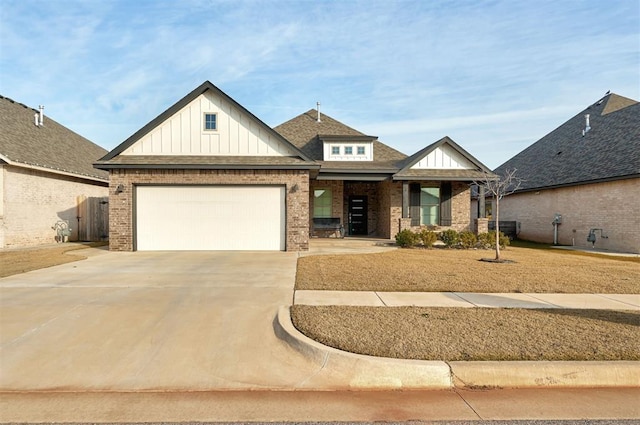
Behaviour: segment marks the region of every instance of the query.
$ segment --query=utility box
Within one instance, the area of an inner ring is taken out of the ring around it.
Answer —
[[[554,217],[554,219],[552,224],[562,224],[562,215],[558,213],[556,213]]]

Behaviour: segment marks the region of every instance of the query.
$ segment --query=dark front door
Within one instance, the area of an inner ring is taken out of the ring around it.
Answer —
[[[368,233],[367,223],[368,219],[367,208],[367,196],[349,196],[349,203],[348,217],[349,229],[349,235],[367,235]]]

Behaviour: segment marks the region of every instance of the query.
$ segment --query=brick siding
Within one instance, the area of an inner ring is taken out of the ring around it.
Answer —
[[[0,248],[13,248],[33,246],[55,243],[57,234],[52,227],[58,220],[67,220],[72,230],[69,240],[73,241],[77,240],[77,200],[79,196],[94,197],[105,197],[108,193],[107,183],[92,183],[83,179],[19,167],[5,165],[0,167]]]
[[[309,180],[308,171],[302,170],[177,170],[117,169],[110,172],[110,207],[109,211],[110,221],[110,249],[116,251],[132,251],[134,247],[134,207],[133,196],[135,185],[144,184],[179,185],[200,185],[204,184],[217,185],[286,185],[286,251],[308,250],[309,228]],[[118,184],[123,186],[123,192],[115,194]],[[297,184],[297,190],[291,190]]]
[[[521,223],[519,238],[544,243],[553,243],[554,229],[552,223],[556,213],[561,214],[563,221],[558,227],[558,244],[563,245],[573,245],[587,249],[593,245],[586,240],[590,229],[601,228],[608,238],[601,238],[598,231],[595,247],[614,251],[640,253],[640,178],[631,179],[522,193],[508,196],[500,201],[500,220],[511,221],[515,220]]]

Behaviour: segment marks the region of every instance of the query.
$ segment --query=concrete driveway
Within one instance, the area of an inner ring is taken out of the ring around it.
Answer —
[[[119,253],[89,248],[86,260],[0,279],[0,391],[43,390],[108,390],[112,391],[246,389],[293,389],[312,383],[317,387],[341,382],[327,373],[317,376],[321,368],[275,337],[272,323],[280,306],[292,304],[295,269],[297,254],[278,252],[147,252]]]

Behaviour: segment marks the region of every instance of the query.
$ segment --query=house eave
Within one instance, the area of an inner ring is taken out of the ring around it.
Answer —
[[[279,165],[275,164],[265,165],[229,164],[130,164],[108,163],[94,163],[95,168],[106,170],[119,169],[195,169],[230,170],[251,170],[255,169],[262,170],[314,170],[319,168],[319,165],[311,164],[289,165]]]
[[[87,175],[65,170],[51,168],[44,166],[36,164],[31,164],[14,161],[6,160],[5,162],[5,157],[1,159],[6,165],[38,171],[59,175],[67,177],[71,177],[77,179],[86,180],[103,184],[108,185],[110,179],[100,178],[101,177]]]
[[[543,186],[522,189],[516,190],[513,194],[532,192],[554,189],[587,185],[592,184],[602,183],[640,178],[640,173],[633,174],[597,179],[585,181],[573,182],[566,183],[562,184]]]
[[[416,181],[427,180],[450,181],[455,181],[468,182],[470,183],[478,180],[470,177],[453,177],[431,176],[393,176],[393,181]]]
[[[336,173],[324,174],[320,173],[316,178],[316,180],[330,180],[353,181],[384,181],[390,179],[390,175],[385,173],[380,174],[376,173]]]

